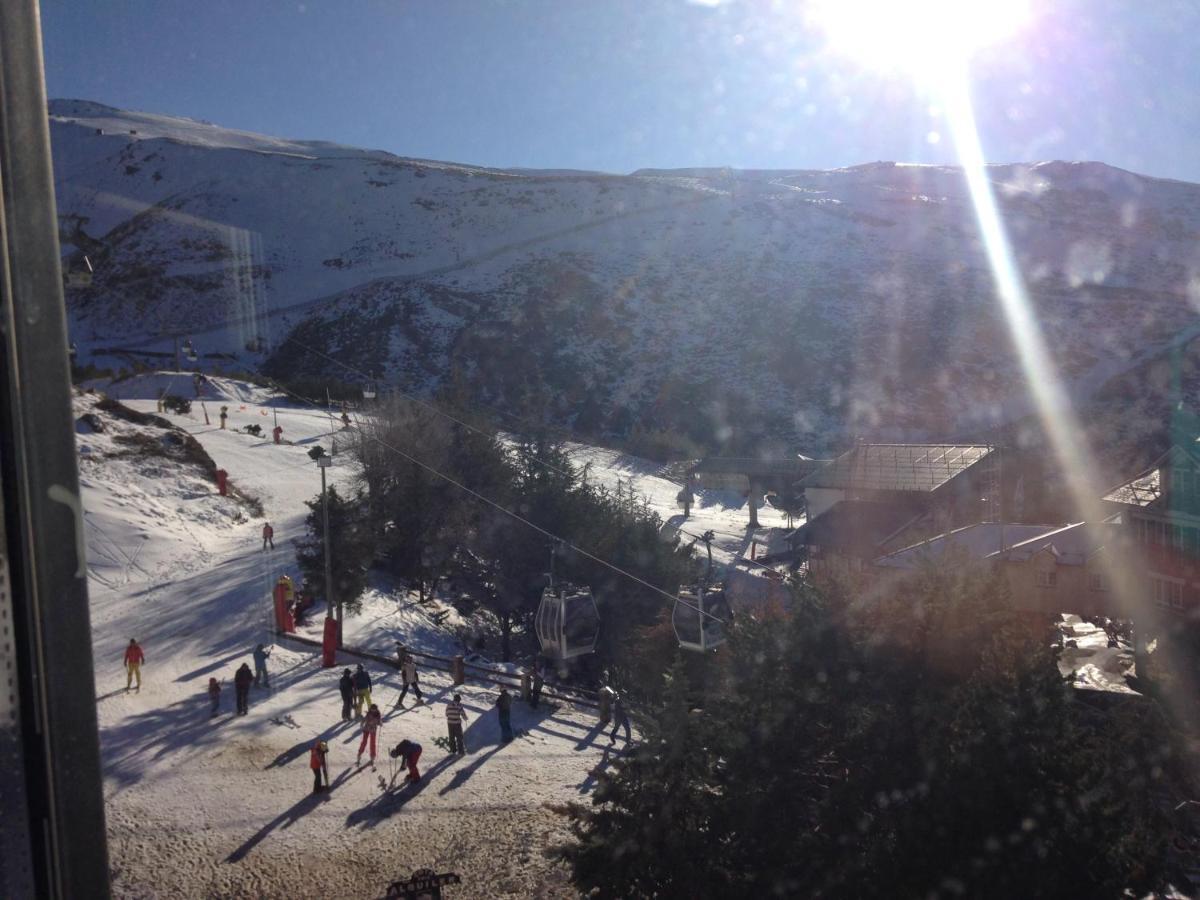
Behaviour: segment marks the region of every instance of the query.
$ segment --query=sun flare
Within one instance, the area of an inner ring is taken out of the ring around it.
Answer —
[[[816,0],[809,8],[809,21],[824,34],[831,50],[851,57],[867,67],[888,71],[899,70],[918,78],[933,77],[962,66],[981,48],[1010,36],[1029,21],[1029,0]]]

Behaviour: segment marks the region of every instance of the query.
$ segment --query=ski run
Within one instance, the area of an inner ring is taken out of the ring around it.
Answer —
[[[514,698],[512,743],[502,743],[495,702],[499,688],[470,681],[462,687],[466,755],[454,757],[434,741],[446,738],[445,706],[454,692],[448,672],[421,668],[424,703],[394,708],[402,685],[397,669],[369,663],[374,701],[384,713],[375,765],[355,766],[361,723],[342,721],[338,678],[359,660],[340,654],[337,667],[322,670],[317,649],[273,640],[269,590],[282,573],[298,577],[292,541],[303,534],[306,505],[320,491],[320,474],[307,452],[342,427],[327,411],[283,404],[262,388],[213,376],[186,416],[158,412],[156,399],[166,392],[192,396],[191,374],[159,372],[77,394],[75,415],[88,556],[91,617],[113,894],[118,897],[380,897],[389,883],[423,867],[462,875],[454,897],[574,897],[566,871],[548,852],[569,837],[565,819],[549,807],[587,796],[626,741],[610,742],[592,708],[545,700],[536,710]],[[439,622],[405,593],[375,584],[364,598],[362,615],[346,619],[345,644],[389,655],[397,640],[427,653],[456,653],[453,610]],[[678,521],[678,484],[658,475],[653,464],[598,448],[572,445],[576,461],[604,484],[643,497],[664,519]],[[749,543],[742,497],[700,493],[686,531],[715,531],[714,557],[724,563],[744,554]],[[194,460],[180,431],[130,419],[105,394],[138,412],[159,416],[193,437],[235,486],[226,498]],[[234,675],[260,642],[269,648],[269,687],[250,687],[247,716],[235,716]],[[410,786],[386,751],[405,739],[421,744],[420,782]],[[327,742],[330,791],[313,794],[309,750],[319,737]],[[140,690],[127,692],[124,653],[135,638],[145,654]],[[350,454],[338,451],[327,474],[340,490],[354,479]],[[219,713],[210,718],[209,679],[220,683]],[[765,526],[783,525],[782,517],[769,508],[759,513]],[[274,549],[262,550],[263,522],[272,524]],[[270,434],[277,420],[285,443],[275,445]],[[253,423],[262,426],[261,438],[240,430]],[[227,429],[219,427],[219,407],[228,407]],[[261,502],[261,517],[239,494]]]

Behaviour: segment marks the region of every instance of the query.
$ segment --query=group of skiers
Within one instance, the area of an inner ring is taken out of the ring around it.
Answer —
[[[234,682],[237,715],[248,715],[249,694],[251,686],[269,688],[269,680],[267,663],[272,651],[261,643],[256,646],[252,654],[255,668],[252,673],[248,663],[244,663],[235,671]],[[209,677],[208,692],[211,705],[210,718],[218,716],[220,708],[221,683],[216,677]]]

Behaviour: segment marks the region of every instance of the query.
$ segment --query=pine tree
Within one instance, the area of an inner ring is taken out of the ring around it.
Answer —
[[[374,554],[373,542],[367,520],[365,499],[360,495],[350,499],[343,498],[332,485],[327,490],[331,571],[335,604],[353,615],[361,610],[361,595],[367,584],[367,573]],[[324,516],[321,497],[319,493],[314,499],[306,502],[310,512],[306,519],[306,535],[297,542],[297,562],[305,581],[324,596],[325,580]]]

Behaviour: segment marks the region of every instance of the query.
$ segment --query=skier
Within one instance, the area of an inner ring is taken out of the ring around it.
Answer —
[[[341,416],[341,420],[345,429],[349,428],[351,424],[350,418],[347,412],[344,409]]]
[[[316,739],[310,751],[310,767],[314,774],[313,794],[329,789],[329,779],[327,763],[328,745],[323,739]],[[324,775],[324,785],[322,785],[322,775]]]
[[[369,746],[369,754],[371,764],[373,768],[376,756],[376,735],[382,724],[382,715],[376,704],[371,704],[364,719],[362,727],[362,736],[356,762],[361,766],[361,758],[364,750]]]
[[[220,407],[219,419],[220,417],[220,429],[225,430],[228,416],[228,407],[224,405]]]
[[[124,663],[127,673],[127,692],[132,684],[136,679],[136,690],[140,693],[140,668],[144,661],[144,654],[136,639],[131,639],[124,655]]]
[[[403,764],[407,766],[409,773],[405,781],[414,784],[420,781],[420,775],[417,766],[422,750],[421,745],[404,738],[395,748],[389,751],[390,757],[402,759]]]
[[[208,688],[208,692],[211,702],[211,709],[210,718],[216,717],[219,713],[220,695],[220,683],[216,677],[210,677]]]
[[[499,719],[502,735],[502,739],[505,743],[510,742],[513,738],[511,723],[511,714],[512,698],[506,687],[501,686],[500,692],[495,704],[498,710]]]
[[[613,701],[612,714],[614,724],[610,736],[610,743],[616,742],[617,731],[623,727],[625,732],[625,740],[627,744],[631,741],[630,721],[624,705],[624,700],[620,693],[614,692],[615,696]]]
[[[404,685],[395,707],[400,708],[407,693],[411,688],[419,704],[423,704],[423,698],[417,681],[418,677],[416,662],[410,655],[406,654],[401,668]]]
[[[272,429],[273,437],[275,445],[281,444],[281,435],[283,430],[282,426],[277,425]]]
[[[264,524],[262,531],[262,535],[263,543],[262,550],[265,551],[269,545],[272,550],[274,549],[273,540],[273,528],[269,522]]]
[[[363,705],[371,706],[371,680],[369,674],[360,662],[353,677],[355,693],[355,718],[360,718],[362,714]]]
[[[253,652],[253,656],[255,667],[254,686],[260,686],[260,677],[261,679],[261,686],[269,688],[269,684],[267,668],[267,659],[269,658],[271,651],[265,648],[264,644],[260,643]]]
[[[532,681],[530,697],[530,702],[531,708],[537,708],[541,693],[544,683],[544,679],[541,668],[535,664]]]
[[[244,662],[236,672],[234,679],[237,710],[237,715],[246,715],[248,711],[248,698],[250,687],[254,679],[253,675],[248,664]]]
[[[351,718],[351,708],[354,698],[354,683],[350,668],[346,668],[339,682],[339,687],[342,700],[342,721],[349,721]]]
[[[455,693],[452,701],[446,705],[445,715],[447,722],[450,748],[449,753],[454,754],[465,755],[465,748],[462,722],[467,717],[461,702],[461,694]]]

